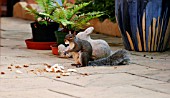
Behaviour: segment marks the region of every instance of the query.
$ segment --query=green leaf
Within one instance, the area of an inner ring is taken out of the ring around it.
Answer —
[[[74,24],[74,22],[68,21],[64,19],[60,19],[61,22],[63,26],[66,26],[70,24]]]
[[[46,21],[39,21],[38,23],[42,25],[43,24],[48,25],[48,22]]]
[[[34,15],[36,20],[41,19],[40,21],[46,21],[46,23],[45,24],[51,21],[50,17],[51,17],[52,14],[53,16],[55,9],[56,11],[57,6],[55,4],[54,0],[36,0],[36,1],[38,5],[41,9],[43,11],[39,12],[41,11],[37,11],[37,9],[25,8],[27,7],[23,8],[26,9],[29,13],[30,14]]]

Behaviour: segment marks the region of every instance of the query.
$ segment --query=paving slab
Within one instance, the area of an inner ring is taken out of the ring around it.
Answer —
[[[1,18],[1,30],[4,31],[19,31],[19,32],[23,31],[27,31],[31,32],[31,28],[29,28],[30,24],[32,21],[30,21],[22,20],[18,18],[4,17],[6,18]]]
[[[136,73],[136,75],[140,75],[141,76],[151,78],[153,79],[162,81],[167,82],[169,83],[170,81],[170,70],[153,70],[151,71],[146,71],[141,73],[141,72]],[[133,72],[132,71],[132,73],[133,73]]]
[[[170,94],[170,93],[169,89],[170,85],[169,83],[159,83],[159,85],[158,83],[156,87],[155,84],[142,84],[132,85],[134,86],[145,89],[151,90],[157,92],[168,94]]]
[[[108,88],[112,90],[108,90],[108,93],[110,94],[107,94],[103,97],[101,97],[99,98],[104,98],[105,96],[105,98],[109,97],[107,98],[113,98],[113,97],[118,98],[168,98],[170,97],[169,94],[166,94],[162,93],[149,90],[133,86],[129,85],[125,86],[119,86]],[[107,95],[111,95],[113,96],[111,97]]]
[[[170,68],[170,51],[165,51],[167,52],[132,52],[131,55],[132,53],[131,60],[132,58],[132,63],[139,64],[137,65],[145,66],[153,68],[165,70],[169,70]]]
[[[0,42],[0,72],[5,72],[5,74],[0,74],[0,98],[48,98],[46,97],[55,98],[96,98],[94,97],[101,98],[170,98],[170,49],[165,52],[138,52],[130,51],[131,56],[131,61],[129,65],[119,66],[113,66],[105,67],[107,66],[95,67],[88,67],[76,68],[70,65],[74,62],[72,58],[60,58],[52,54],[50,50],[37,50],[27,49],[25,43],[25,39],[32,38],[30,24],[33,21],[29,21],[16,18],[8,17],[9,18],[1,18],[1,26],[0,33],[1,31]],[[91,34],[92,38],[97,39],[103,39],[107,41],[111,47],[112,51],[119,49],[124,48],[122,42],[121,38],[113,37],[108,36],[100,34]],[[57,64],[62,64],[65,68],[65,70],[70,69],[76,69],[78,72],[71,72],[69,76],[63,76],[58,73],[51,72],[47,72],[43,69],[45,69],[46,64],[52,65]],[[20,66],[22,68],[16,68],[16,66]],[[24,67],[24,65],[28,65],[28,67]],[[59,74],[61,77],[57,77]]]
[[[42,89],[32,89],[26,90],[9,92],[10,91],[6,92],[1,92],[0,95],[1,93],[0,97],[3,98],[72,98],[74,97],[70,97],[67,95],[62,94],[49,91],[48,89],[44,89],[40,88]]]

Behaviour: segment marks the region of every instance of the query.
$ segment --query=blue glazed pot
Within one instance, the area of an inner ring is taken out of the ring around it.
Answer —
[[[116,19],[119,26],[119,28],[121,32],[124,45],[127,50],[142,51],[164,51],[167,49],[169,38],[170,40],[170,0],[115,0],[115,9]]]

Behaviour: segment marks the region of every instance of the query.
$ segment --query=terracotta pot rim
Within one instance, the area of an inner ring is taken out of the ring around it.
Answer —
[[[49,46],[52,47],[57,47],[58,49],[58,45],[57,44],[53,44]]]
[[[32,40],[34,39],[27,39],[24,41],[30,43],[41,44],[50,43],[54,43],[55,45],[55,42],[36,42]]]
[[[51,50],[50,44],[51,45],[57,43],[55,42],[35,42],[31,39],[26,39],[25,42],[28,49],[42,50]]]

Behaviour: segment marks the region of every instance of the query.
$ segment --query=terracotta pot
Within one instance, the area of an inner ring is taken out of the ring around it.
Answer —
[[[57,44],[52,44],[54,45],[50,45],[52,52],[54,55],[58,55],[58,48]]]
[[[28,49],[32,49],[41,50],[51,50],[50,44],[51,45],[52,45],[56,43],[57,42],[35,42],[31,39],[26,39],[25,42],[27,46]]]
[[[91,25],[89,25],[94,27],[94,31],[97,32],[102,33],[100,34],[105,34],[110,36],[121,37],[121,34],[119,30],[118,25],[117,23],[114,23],[108,19],[105,19],[102,23],[98,18],[94,18],[96,19],[93,19],[89,21]]]

